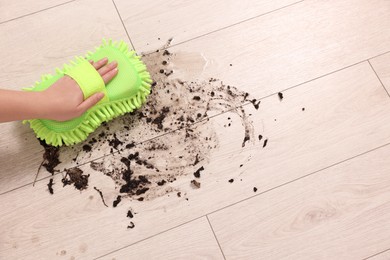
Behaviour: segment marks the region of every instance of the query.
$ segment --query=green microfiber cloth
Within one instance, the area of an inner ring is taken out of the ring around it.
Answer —
[[[99,103],[77,118],[62,122],[51,120],[41,119],[25,120],[24,123],[29,122],[31,127],[40,139],[53,146],[70,145],[83,141],[91,133],[102,123],[141,107],[150,93],[150,90],[152,81],[145,65],[135,53],[134,51],[129,51],[127,44],[122,41],[118,43],[111,40],[107,41],[103,39],[103,43],[93,52],[89,52],[85,57],[76,57],[69,65],[65,64],[62,69],[56,69],[56,75],[43,75],[41,82],[38,82],[32,87],[23,90],[32,91],[43,91],[49,87],[64,75],[68,75],[74,79],[79,85],[84,95],[84,100],[96,92],[102,92],[106,95]],[[97,71],[89,62],[89,60],[97,61],[105,57],[110,61],[117,60],[119,73],[106,86]]]

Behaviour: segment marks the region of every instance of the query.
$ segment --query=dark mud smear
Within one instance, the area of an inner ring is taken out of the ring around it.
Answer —
[[[160,71],[170,64],[175,54],[161,50],[143,57],[154,80],[152,91],[146,104],[139,110],[121,117],[101,127],[93,137],[96,141],[92,146],[92,151],[107,143],[110,148],[119,151],[110,156],[90,163],[92,169],[110,177],[115,183],[121,199],[129,198],[142,201],[151,199],[175,191],[169,184],[182,176],[193,175],[198,178],[207,165],[211,154],[220,145],[215,130],[208,120],[210,116],[227,111],[237,114],[241,119],[243,127],[243,146],[250,141],[255,140],[253,127],[248,115],[242,105],[250,101],[258,109],[259,102],[247,93],[213,78],[200,82],[192,82],[171,78]],[[194,180],[188,184],[195,189],[201,187],[200,182]],[[136,140],[151,139],[146,142],[136,143]]]
[[[50,178],[48,185],[47,183],[49,193],[52,194],[54,194],[53,186],[54,182],[53,183],[53,178]]]
[[[198,179],[189,181],[189,186],[196,189],[202,188],[199,179],[201,174],[207,174],[207,166],[212,152],[220,146],[214,127],[209,121],[210,116],[229,111],[239,116],[243,128],[242,135],[242,147],[251,142],[255,142],[254,129],[249,116],[242,105],[249,102],[258,110],[260,101],[252,98],[250,94],[239,90],[233,86],[228,85],[217,79],[213,78],[203,81],[185,81],[174,77],[175,71],[169,67],[174,61],[176,55],[167,50],[159,50],[142,57],[148,68],[154,81],[151,94],[141,109],[103,124],[84,142],[73,147],[45,148],[46,169],[53,173],[59,162],[58,155],[59,151],[67,157],[67,161],[88,161],[94,152],[112,153],[89,164],[92,169],[111,178],[115,184],[118,193],[112,207],[120,207],[120,202],[126,199],[142,201],[149,200],[174,191],[178,198],[182,198],[182,193],[169,186],[179,178],[191,175]],[[80,191],[88,188],[88,181],[89,175],[84,175],[81,169],[74,167],[67,171],[62,181],[64,186],[73,184]],[[99,191],[105,205],[103,197],[104,190]]]
[[[88,179],[90,175],[88,174],[83,174],[83,171],[80,169],[76,167],[75,168],[67,169],[65,169],[66,174],[65,177],[62,178],[63,187],[68,186],[66,185],[71,185],[73,184],[75,188],[81,191],[82,190],[87,189],[88,185]]]
[[[43,147],[44,149],[43,160],[41,166],[45,168],[47,171],[53,175],[55,173],[55,169],[61,162],[59,159],[60,152],[60,148],[49,145],[48,145],[43,141],[38,139],[40,143]],[[40,170],[39,168],[38,171]]]

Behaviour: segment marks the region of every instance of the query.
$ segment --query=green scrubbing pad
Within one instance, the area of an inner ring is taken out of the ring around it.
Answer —
[[[42,76],[41,82],[37,82],[34,86],[24,90],[33,91],[43,91],[49,87],[64,75],[68,75],[74,79],[79,85],[84,95],[84,100],[96,92],[101,92],[105,93],[105,97],[96,105],[79,117],[74,119],[62,122],[52,120],[40,119],[26,120],[23,122],[29,122],[31,127],[39,138],[52,146],[71,145],[82,141],[102,123],[141,107],[150,93],[150,89],[152,81],[146,67],[134,51],[129,51],[127,44],[122,41],[120,43],[103,40],[103,43],[93,52],[88,52],[85,58],[81,57],[76,57],[69,65],[65,64],[62,70],[57,68],[55,76],[49,74]],[[89,60],[97,61],[105,57],[110,61],[116,60],[118,64],[118,73],[116,77],[109,82],[106,86],[99,74],[89,62]]]

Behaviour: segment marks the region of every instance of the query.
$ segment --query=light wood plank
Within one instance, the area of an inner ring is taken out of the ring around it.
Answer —
[[[0,196],[0,202],[3,206],[0,225],[9,227],[0,238],[0,254],[10,258],[34,257],[49,258],[60,257],[62,249],[66,251],[68,256],[91,258],[103,255],[196,218],[220,208],[252,196],[254,185],[261,192],[386,143],[390,142],[390,110],[388,98],[368,63],[366,62],[290,90],[285,92],[285,97],[281,103],[275,95],[262,101],[259,112],[250,106],[247,112],[252,113],[255,135],[262,134],[269,139],[268,145],[262,150],[263,142],[248,143],[242,150],[243,128],[236,117],[230,128],[223,127],[228,116],[237,117],[234,113],[215,117],[208,122],[210,128],[214,128],[219,140],[219,148],[210,155],[209,162],[201,162],[205,169],[200,180],[202,184],[201,189],[192,189],[190,185],[193,169],[185,167],[187,175],[180,176],[177,180],[162,189],[153,200],[141,202],[124,199],[117,208],[105,208],[93,187],[103,190],[106,203],[110,206],[118,194],[118,190],[111,178],[91,169],[88,164],[80,168],[86,173],[90,173],[90,188],[80,194],[69,187],[62,189],[61,176],[55,176],[54,197],[47,193],[47,180],[38,182],[35,187],[28,186]],[[183,136],[172,134],[161,137],[176,147],[169,156],[174,157],[181,155],[186,143],[180,142]],[[131,230],[125,230],[128,223],[126,212],[131,207],[137,214],[134,220],[136,227]],[[124,154],[102,158],[106,163],[118,162]],[[166,191],[181,191],[183,196],[179,197]],[[232,177],[236,181],[232,183],[227,182]],[[32,244],[32,240],[41,242]],[[25,217],[34,215],[33,219]],[[78,250],[85,247],[89,250]],[[307,108],[303,113],[302,107]]]
[[[302,46],[291,50],[306,49],[307,42],[298,39],[298,35],[291,35],[298,30],[286,30],[284,24],[292,24],[297,28],[305,28],[319,17],[313,10],[323,9],[322,18],[331,18],[337,7],[341,10],[346,9],[347,2],[336,5],[321,1],[313,1],[309,3],[299,3],[300,9],[292,6],[288,8],[289,12],[281,10],[263,17],[259,20],[237,26],[189,43],[177,46],[174,50],[180,52],[203,51],[207,61],[198,68],[194,68],[194,59],[188,59],[181,61],[179,70],[192,72],[186,75],[185,79],[204,78],[211,76],[220,76],[225,82],[234,83],[241,89],[260,95],[293,86],[291,84],[328,72],[328,68],[341,66],[362,58],[361,53],[371,54],[382,50],[386,39],[380,38],[388,35],[385,30],[390,27],[373,26],[373,24],[386,24],[388,18],[380,12],[387,9],[383,1],[376,1],[376,5],[382,8],[369,9],[374,6],[363,1],[361,5],[355,6],[346,13],[350,19],[358,24],[363,23],[355,17],[362,12],[372,14],[372,18],[363,22],[368,27],[383,31],[370,37],[355,33],[349,31],[357,30],[353,22],[346,33],[338,27],[337,18],[332,26],[318,27],[318,34],[304,36],[321,43],[324,37],[324,46],[313,44],[320,49],[303,53],[310,61],[305,61],[303,67],[295,62],[297,55],[287,54],[287,46]],[[63,62],[68,60],[74,55],[83,53],[110,32],[110,37],[126,39],[125,33],[118,18],[115,15],[116,11],[111,1],[100,1],[96,4],[88,1],[70,3],[61,7],[61,11],[47,10],[45,14],[45,22],[39,24],[33,23],[34,19],[44,19],[39,14],[1,25],[0,30],[6,33],[10,31],[16,32],[0,43],[3,56],[7,57],[10,62],[0,64],[0,83],[2,87],[19,89],[23,86],[27,86],[37,79],[37,75],[51,71]],[[267,52],[274,61],[270,63],[260,57],[255,58],[259,53],[260,46],[258,33],[259,29],[263,31],[274,32],[277,28],[286,37],[282,40],[275,32],[270,39],[278,40],[279,47]],[[21,178],[16,178],[19,182],[6,184],[9,189],[31,182],[35,173],[35,167],[32,172],[30,167],[17,173],[7,170],[12,168],[12,159],[5,174],[12,176],[21,175]],[[355,52],[351,55],[342,56],[340,42],[351,43],[351,47]],[[233,62],[227,53],[233,53],[240,49],[245,54],[242,59],[238,59],[239,63]],[[18,135],[4,138],[6,143],[0,143],[6,147],[12,147],[12,143],[24,138]],[[40,150],[26,150],[31,154],[26,156],[36,161],[41,161]],[[33,147],[39,147],[27,128],[21,127]],[[67,40],[65,42],[57,36],[57,31],[50,28],[58,24]],[[78,17],[88,17],[89,22],[80,29],[78,22]],[[220,47],[223,39],[231,43],[222,52]],[[266,82],[257,77],[267,77],[273,73],[279,73],[278,77],[271,76]],[[65,161],[71,162],[63,166],[72,166],[72,151]],[[340,57],[349,62],[334,66],[333,62],[340,61]],[[7,52],[11,47],[15,48],[15,43],[18,43],[18,52]],[[242,32],[249,37],[244,41],[230,39],[240,39]],[[359,44],[364,42],[367,49],[360,51]],[[326,62],[319,66],[314,66],[313,59],[319,62]],[[295,63],[289,69],[279,66]],[[257,73],[257,71],[269,71],[273,66],[272,73]],[[287,71],[292,73],[288,75],[280,74]],[[34,38],[31,44],[23,44]],[[7,149],[4,153],[16,153]],[[243,42],[250,43],[244,46],[239,46]],[[327,41],[338,41],[337,45]],[[309,73],[315,67],[316,73]],[[308,18],[304,18],[305,13],[309,13]],[[82,146],[77,146],[75,150],[80,150]],[[27,25],[31,29],[25,32]],[[42,43],[41,38],[48,39]],[[329,44],[336,48],[328,48]],[[107,12],[112,15],[102,15]],[[7,132],[8,128],[0,131]],[[154,136],[147,136],[144,140]],[[94,158],[89,156],[86,160]],[[231,61],[233,66],[228,66]],[[333,31],[339,32],[333,35]],[[356,40],[355,37],[363,37]],[[325,59],[326,54],[330,56]],[[367,12],[363,10],[372,10]]]
[[[390,52],[386,54],[382,55],[370,60],[370,62],[384,86],[387,90],[389,93],[390,89],[390,65],[389,67],[390,61]]]
[[[7,21],[26,15],[43,10],[49,8],[69,2],[71,0],[57,0],[51,1],[47,0],[27,1],[14,1],[0,0],[0,23]]]
[[[388,248],[390,237],[390,204],[388,200],[390,193],[390,180],[388,159],[390,155],[390,146],[382,148],[290,184],[240,203],[210,215],[210,221],[226,257],[232,259],[362,259]]]
[[[116,260],[123,259],[224,259],[207,220],[204,216],[203,218],[190,222],[184,225],[168,231],[146,240],[103,257],[98,259]]]
[[[386,0],[356,0],[338,1],[315,0],[303,2],[244,23],[191,41],[172,48],[176,52],[181,51],[202,53],[208,62],[202,73],[197,77],[202,78],[214,77],[222,79],[228,83],[254,94],[258,97],[262,97],[290,87],[383,53],[389,51],[390,35],[390,3]],[[149,43],[147,39],[159,37],[152,32],[150,37],[144,26],[153,27],[156,22],[146,17],[142,22],[142,26],[126,23],[126,27],[130,31],[136,46],[141,46],[136,42]],[[205,5],[201,8],[194,9],[186,14],[188,23],[192,25],[191,16],[209,9],[209,5]],[[178,24],[184,26],[179,17],[177,21],[171,21],[165,30],[169,32]],[[137,47],[137,51],[149,51],[154,49],[148,47]],[[131,15],[130,9],[122,8],[121,13],[125,18],[127,12]],[[168,14],[161,14],[161,20],[167,19]],[[190,68],[192,63],[182,64]],[[174,32],[173,37],[179,34]]]
[[[5,60],[0,65],[0,88],[19,89],[32,85],[44,73],[54,73],[54,69],[69,61],[76,55],[83,55],[89,50],[100,44],[102,37],[127,40],[127,36],[113,3],[109,0],[99,1],[88,0],[84,1],[77,1],[52,9],[0,25],[0,34],[5,36],[0,43],[0,56]],[[19,122],[0,124],[0,193],[33,181],[38,167],[42,160],[42,149],[31,130]],[[48,176],[44,171],[41,176]]]
[[[390,249],[388,249],[388,250],[373,257],[368,258],[368,259],[373,260],[386,260],[390,259]]]
[[[170,0],[166,1],[160,0],[155,1],[151,0],[139,2],[131,2],[124,0],[116,0],[117,7],[128,30],[131,34],[132,40],[137,50],[153,50],[159,48],[169,39],[174,37],[176,42],[182,42],[240,22],[272,11],[300,1],[298,0],[279,0],[275,1],[269,0],[254,1],[250,0],[238,1],[229,0],[227,1],[210,1],[206,0],[196,1],[190,1]]]
[[[126,41],[127,36],[113,3],[109,0],[98,1],[90,0],[84,1],[76,1],[63,6],[7,23],[0,25],[0,33],[7,36],[0,43],[0,54],[4,61],[0,66],[0,88],[15,89],[31,86],[35,81],[39,80],[41,75],[49,73],[54,73],[56,67],[60,67],[65,63],[69,62],[75,55],[83,55],[89,50],[100,44],[103,37],[112,38],[118,40],[122,39]],[[84,21],[81,26],[81,18]]]

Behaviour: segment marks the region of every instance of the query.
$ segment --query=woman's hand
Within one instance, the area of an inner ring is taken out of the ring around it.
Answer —
[[[98,102],[104,97],[104,93],[96,93],[85,100],[84,99],[82,90],[76,82],[68,76],[64,76],[43,92],[31,92],[8,90],[0,90],[0,122],[12,121],[30,119],[50,119],[60,121],[70,120],[81,115]],[[99,73],[105,83],[106,84],[112,80],[118,73],[116,61],[108,64],[108,60],[106,58],[99,61],[91,63]]]
[[[104,93],[96,93],[85,100],[83,97],[83,93],[75,80],[68,76],[64,76],[43,92],[41,93],[47,101],[48,106],[46,108],[44,118],[60,121],[70,120],[70,119],[81,116],[86,111],[97,103],[104,97]],[[112,80],[117,74],[117,62],[106,63],[109,61],[105,58],[95,63],[91,61],[91,63],[99,73],[105,84]]]

